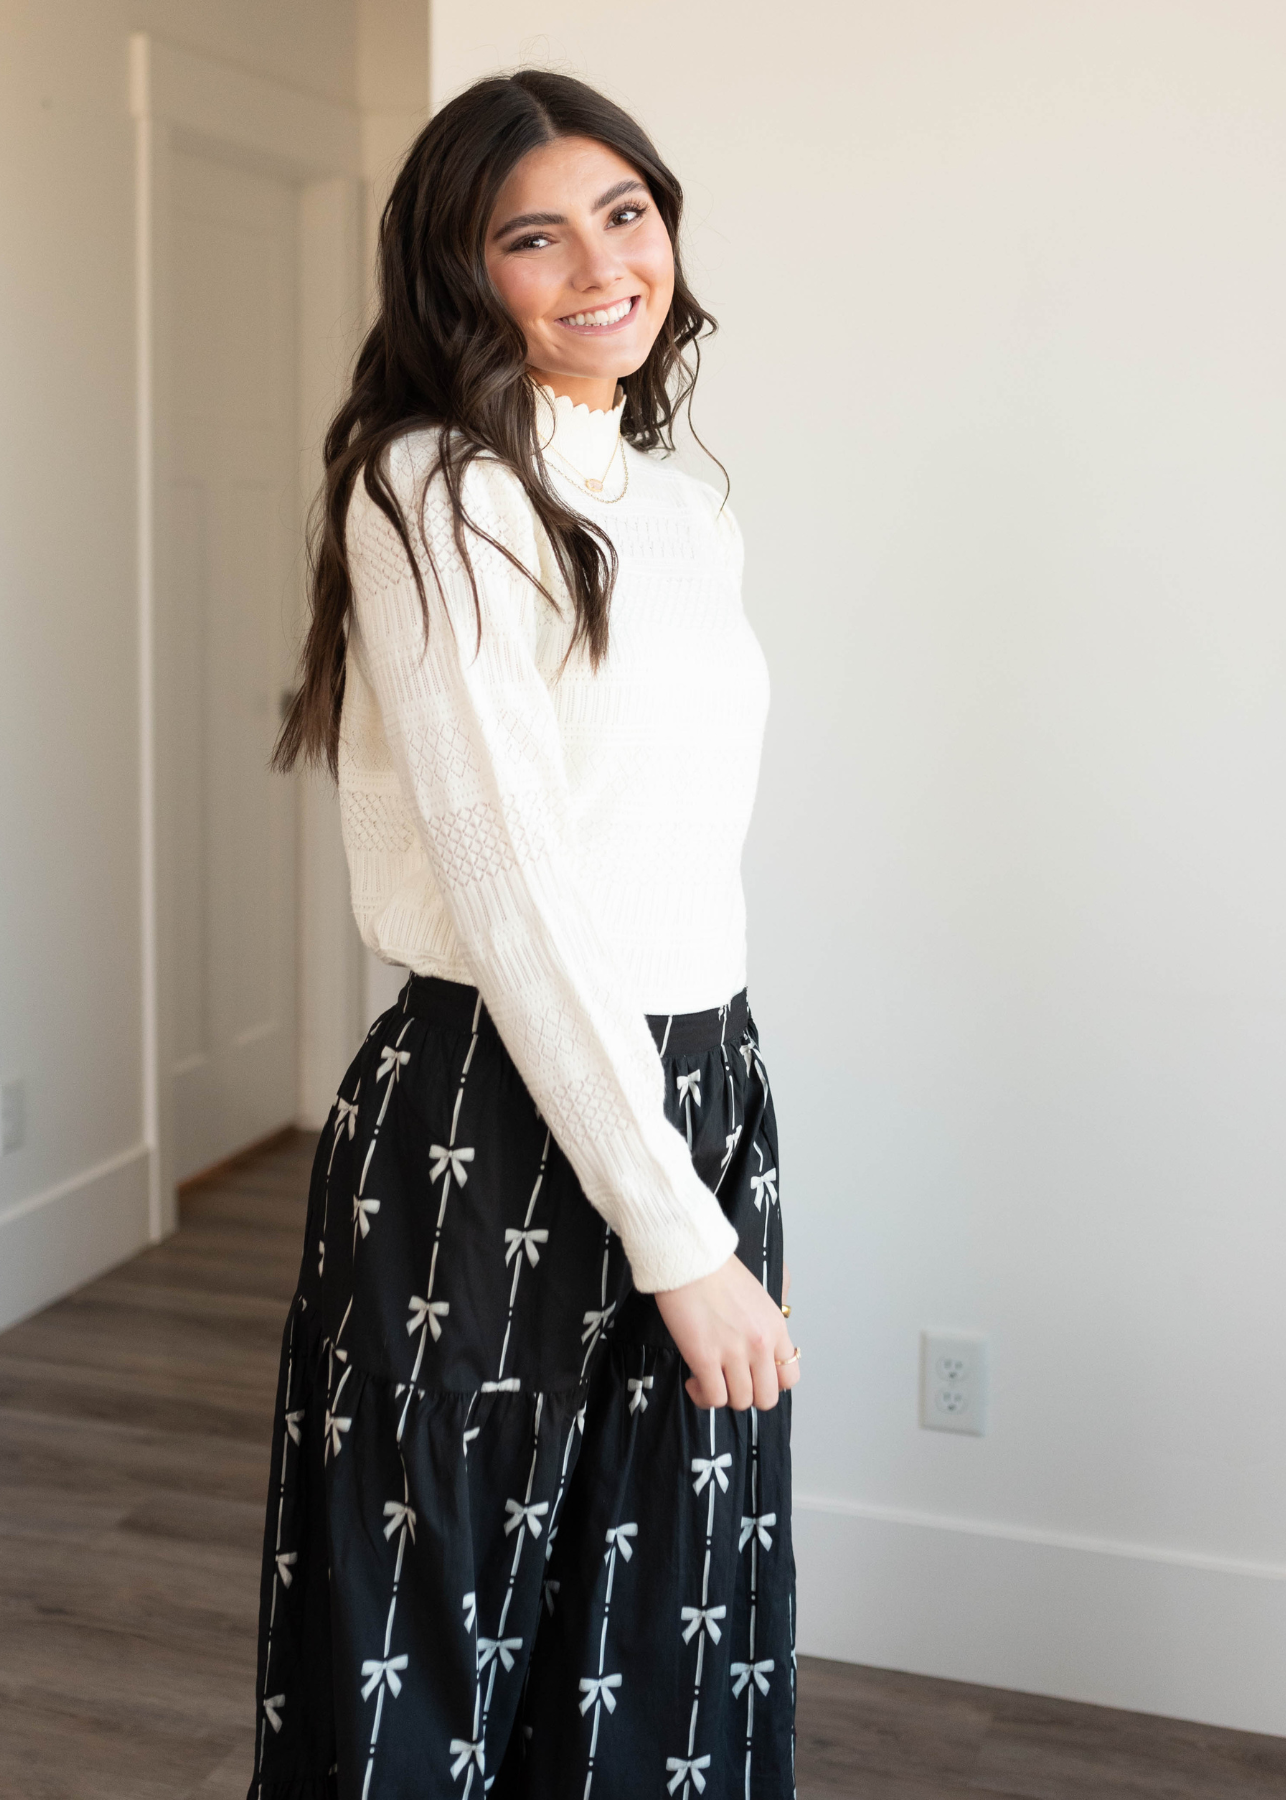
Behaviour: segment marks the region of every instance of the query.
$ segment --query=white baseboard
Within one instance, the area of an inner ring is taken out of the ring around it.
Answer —
[[[46,1190],[13,1204],[0,1217],[0,1331],[56,1300],[142,1249],[149,1241],[149,1150],[142,1144]]]
[[[797,1496],[793,1516],[799,1583],[798,1650],[808,1654],[1258,1732],[1286,1736],[1286,1567],[1226,1561],[901,1513]]]

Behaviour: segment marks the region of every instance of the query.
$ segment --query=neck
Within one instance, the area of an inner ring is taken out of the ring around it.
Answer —
[[[533,379],[550,389],[555,395],[568,397],[574,405],[585,405],[592,411],[611,412],[616,404],[617,381],[615,377],[592,378],[557,374],[529,366],[529,372]]]

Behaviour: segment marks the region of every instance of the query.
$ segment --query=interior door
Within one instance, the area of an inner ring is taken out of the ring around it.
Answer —
[[[175,153],[172,191],[173,316],[168,513],[170,552],[169,649],[158,677],[170,690],[164,743],[168,812],[175,1178],[181,1182],[294,1119],[297,1094],[295,784],[267,770],[289,668],[299,569],[297,342],[298,196],[288,182],[196,154]]]

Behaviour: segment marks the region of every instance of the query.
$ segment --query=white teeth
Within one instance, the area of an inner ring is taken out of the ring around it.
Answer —
[[[600,327],[616,323],[628,314],[632,306],[632,300],[627,298],[612,307],[588,313],[578,313],[569,317],[566,322],[575,326],[589,326]]]

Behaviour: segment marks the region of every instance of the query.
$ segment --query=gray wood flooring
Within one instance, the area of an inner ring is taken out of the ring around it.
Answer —
[[[251,1768],[257,1566],[280,1330],[298,1266],[311,1140],[294,1134],[187,1193],[181,1230],[173,1238],[0,1337],[0,1800],[243,1800]],[[1237,1800],[1286,1795],[1286,1742],[802,1657],[799,1674],[799,1800]]]

